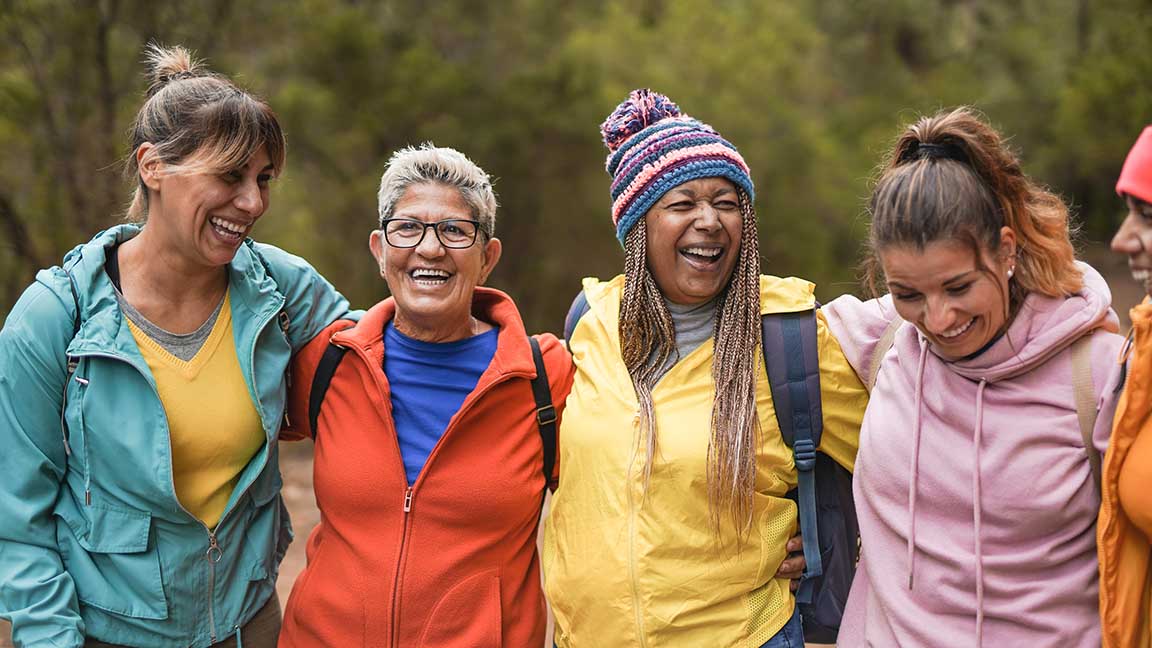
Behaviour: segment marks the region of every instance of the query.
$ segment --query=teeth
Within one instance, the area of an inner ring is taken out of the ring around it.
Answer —
[[[221,229],[238,234],[242,234],[246,231],[247,227],[243,225],[217,218],[210,219],[211,224]]]
[[[721,250],[717,248],[707,248],[691,247],[685,249],[683,252],[699,256],[710,257],[717,257],[721,252]]]
[[[956,337],[967,331],[971,326],[975,320],[975,318],[973,318],[963,325],[942,333],[940,337],[948,339]]]
[[[1131,274],[1134,279],[1139,282],[1146,282],[1152,275],[1152,271],[1144,269],[1132,269]]]
[[[451,275],[447,272],[442,270],[430,269],[416,269],[411,272],[411,276],[415,279],[446,279]]]

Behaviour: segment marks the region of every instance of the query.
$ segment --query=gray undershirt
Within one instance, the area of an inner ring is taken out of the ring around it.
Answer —
[[[676,348],[677,354],[669,357],[659,372],[659,377],[663,377],[676,363],[694,351],[713,335],[716,315],[716,299],[697,305],[681,305],[665,301],[674,324]]]
[[[196,356],[211,332],[219,316],[224,302],[223,298],[205,322],[193,332],[185,334],[175,334],[161,328],[148,320],[126,300],[119,290],[115,290],[117,301],[124,315],[148,337],[156,342],[169,353],[181,360],[187,362]]]

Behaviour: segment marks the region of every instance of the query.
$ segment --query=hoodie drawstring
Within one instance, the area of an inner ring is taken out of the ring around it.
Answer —
[[[928,341],[921,336],[920,343],[920,356],[918,364],[915,394],[915,422],[913,432],[913,440],[911,462],[911,476],[909,496],[908,571],[908,589],[913,590],[914,574],[914,565],[916,546],[916,507],[918,490],[918,461],[921,435],[922,421],[923,380],[928,352]]]
[[[241,627],[237,624],[234,629],[235,629],[236,647],[239,648],[243,648],[242,638],[241,633]]]
[[[984,573],[982,555],[982,536],[981,459],[980,455],[982,442],[983,404],[983,396],[987,384],[987,379],[981,379],[977,391],[975,428],[973,432],[973,509],[974,531],[974,546],[976,581],[976,631],[977,647],[982,646],[982,637],[984,614],[983,604],[984,600]]]

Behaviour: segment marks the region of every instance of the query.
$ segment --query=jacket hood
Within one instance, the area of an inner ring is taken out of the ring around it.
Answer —
[[[1098,328],[1114,333],[1119,331],[1118,317],[1111,307],[1112,295],[1102,276],[1089,265],[1078,261],[1077,266],[1083,276],[1085,286],[1077,293],[1067,297],[1050,297],[1033,293],[1027,296],[1007,332],[990,348],[976,357],[967,360],[948,362],[954,372],[973,380],[995,382],[1022,374],[1041,364],[1085,334]],[[929,345],[934,354],[937,350]]]

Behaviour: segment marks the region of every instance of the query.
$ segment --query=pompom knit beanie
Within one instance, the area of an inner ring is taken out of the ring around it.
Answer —
[[[611,177],[612,215],[618,239],[622,246],[629,231],[665,193],[683,183],[700,178],[719,177],[728,179],[747,194],[749,200],[754,199],[754,186],[746,163],[736,148],[709,126],[684,114],[668,97],[648,89],[636,89],[611,113],[601,126],[603,140],[609,151],[606,167]]]
[[[1143,131],[1126,158],[1116,188],[1117,193],[1123,195],[1130,195],[1145,202],[1152,203],[1152,126],[1148,126]]]

